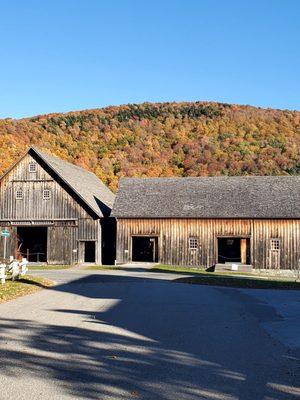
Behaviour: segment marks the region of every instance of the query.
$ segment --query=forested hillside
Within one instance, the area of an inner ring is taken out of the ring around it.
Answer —
[[[300,174],[300,112],[269,109],[214,103],[194,102],[196,103],[173,103],[128,105],[61,114],[52,114],[17,120],[10,119],[0,120],[0,147],[1,151],[0,172],[3,173],[32,143],[63,158],[93,171],[115,191],[121,176],[193,176],[232,175],[257,175]]]

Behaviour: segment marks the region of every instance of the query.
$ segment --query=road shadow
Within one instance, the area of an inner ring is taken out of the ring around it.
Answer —
[[[223,293],[234,289],[219,289],[208,287],[199,290],[199,286],[173,284],[172,282],[155,279],[96,274],[54,287],[52,290],[87,298],[87,309],[80,310],[65,306],[50,311],[67,317],[64,324],[51,322],[41,324],[27,319],[0,318],[0,374],[8,376],[17,376],[27,377],[40,376],[60,387],[62,391],[75,398],[92,399],[136,399],[171,400],[228,399],[257,400],[264,399],[283,400],[299,398],[300,389],[292,386],[299,376],[297,369],[298,359],[293,360],[285,348],[257,330],[252,313],[248,313],[243,304],[236,308],[236,299]],[[68,314],[81,316],[79,325],[68,324]],[[99,300],[99,308],[89,309],[89,299]],[[260,310],[271,317],[272,308]],[[104,303],[107,299],[114,299],[108,307]]]

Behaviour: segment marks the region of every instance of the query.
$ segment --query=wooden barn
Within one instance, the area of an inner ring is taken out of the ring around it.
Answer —
[[[182,178],[124,178],[121,182],[112,213],[117,220],[117,263],[138,262],[157,262],[165,264],[222,268],[222,266],[231,268],[292,269],[297,266],[300,255],[300,177],[292,176],[270,176],[266,177],[216,177]]]
[[[31,147],[23,157],[2,176],[0,183],[0,223],[2,231],[6,229],[11,233],[8,239],[1,237],[0,242],[0,257],[4,256],[4,243],[6,239],[6,255],[29,257],[29,261],[38,262],[46,262],[50,264],[71,264],[87,262],[97,263],[114,261],[114,219],[109,217],[115,196],[94,174],[33,147]]]

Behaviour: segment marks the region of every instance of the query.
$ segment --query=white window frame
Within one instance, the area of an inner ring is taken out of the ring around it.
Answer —
[[[189,237],[188,241],[189,249],[190,250],[198,250],[199,246],[199,241],[197,237]]]
[[[36,173],[37,171],[37,164],[34,162],[29,162],[29,166],[28,167],[29,173]]]
[[[23,200],[24,196],[23,189],[20,188],[16,190],[16,192],[15,196],[16,200]]]
[[[280,239],[278,238],[271,238],[270,241],[270,247],[271,251],[278,252],[280,251],[281,243]]]
[[[49,189],[43,189],[43,200],[50,200],[51,198],[51,190]],[[47,196],[46,194],[47,192]]]

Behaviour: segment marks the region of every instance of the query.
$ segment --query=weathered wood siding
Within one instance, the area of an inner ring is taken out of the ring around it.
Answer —
[[[300,220],[253,220],[252,237],[252,249],[254,257],[254,261],[253,263],[256,268],[260,267],[264,269],[271,268],[276,268],[276,265],[272,261],[270,245],[270,238],[279,238],[281,243],[280,245],[279,260],[279,267],[282,269],[287,269],[296,268],[300,258]]]
[[[77,238],[78,230],[73,227],[65,227],[63,226],[59,227],[56,226],[48,228],[48,241],[47,245],[48,251],[48,259],[54,264],[60,264],[65,260],[69,260],[70,265],[71,264],[76,262],[76,253],[73,253],[73,249],[77,249]]]
[[[7,227],[13,235],[8,244],[8,254],[14,254],[16,246],[16,226],[48,226],[47,249],[48,247],[47,261],[53,264],[74,263],[83,261],[80,257],[80,241],[91,240],[96,241],[96,262],[101,263],[101,238],[100,223],[98,219],[94,219],[65,189],[62,185],[53,178],[31,155],[27,154],[1,181],[0,192],[0,223],[2,227]],[[43,189],[51,189],[51,199],[43,199]],[[38,165],[35,173],[29,172],[29,162],[34,162]],[[23,200],[16,199],[16,192],[19,188],[23,190]],[[3,246],[3,240],[0,238],[0,252]]]
[[[36,162],[28,153],[3,180],[0,189],[0,214],[1,220],[5,219],[9,220],[28,219],[53,219],[57,218],[61,219],[80,218],[90,218],[89,214],[85,211],[71,195],[37,163],[37,173],[29,173],[29,162]],[[51,189],[51,199],[47,200],[43,200],[43,189]],[[17,200],[15,193],[18,188],[23,190],[24,196],[24,200]]]
[[[130,262],[132,255],[132,236],[137,235],[158,236],[158,252],[159,262],[167,264],[209,267],[217,263],[217,238],[221,236],[228,236],[249,237],[251,249],[251,262],[254,268],[274,268],[271,262],[270,239],[277,238],[281,239],[280,268],[287,269],[294,267],[300,257],[300,220],[252,220],[236,219],[232,220],[224,219],[117,219],[117,263],[123,263]],[[188,237],[197,237],[199,242],[199,250],[188,250]]]

